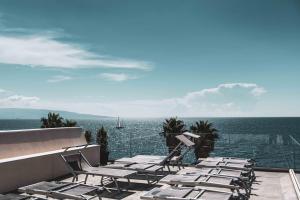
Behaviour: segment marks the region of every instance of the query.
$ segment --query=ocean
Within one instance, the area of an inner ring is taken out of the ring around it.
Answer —
[[[181,118],[188,127],[197,120],[207,120],[213,123],[215,127],[219,130],[219,138],[216,142],[215,149],[210,155],[217,156],[229,156],[251,158],[255,159],[258,166],[262,167],[285,168],[289,168],[300,169],[300,147],[297,141],[300,141],[300,118]],[[91,130],[94,134],[102,125],[108,130],[109,140],[110,159],[114,159],[126,156],[133,156],[139,154],[146,154],[167,155],[167,150],[165,143],[165,139],[159,134],[162,130],[163,118],[139,119],[124,119],[125,129],[115,129],[116,123],[116,119],[107,118],[100,120],[77,120],[78,124],[85,130]],[[34,128],[40,128],[40,120],[0,120],[0,130],[8,130]],[[185,162],[191,163],[195,161],[192,151],[185,157]]]

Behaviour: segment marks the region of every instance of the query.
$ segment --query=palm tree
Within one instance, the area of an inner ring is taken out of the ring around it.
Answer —
[[[181,134],[186,131],[184,122],[182,120],[178,120],[177,117],[173,117],[169,119],[165,119],[165,121],[163,124],[163,131],[162,133],[163,135],[166,139],[166,146],[168,147],[169,153],[173,151],[175,147],[179,144],[179,141],[174,137],[177,135]]]
[[[101,145],[100,146],[100,163],[101,165],[105,165],[107,164],[109,152],[108,151],[108,139],[107,132],[103,126],[97,131],[96,140],[97,144]]]
[[[49,112],[47,118],[43,117],[42,116],[41,121],[42,123],[41,128],[49,128],[62,127],[64,126],[63,119],[59,114],[60,113],[55,113]]]
[[[59,113],[49,112],[47,116],[47,118],[43,117],[42,116],[41,121],[42,123],[41,128],[49,128],[66,127],[74,127],[78,124],[77,123],[76,121],[66,119],[64,122],[64,118],[59,115]]]
[[[73,120],[69,120],[67,118],[65,123],[64,121],[64,127],[76,127],[77,126],[77,122]]]
[[[208,157],[210,152],[214,150],[214,145],[215,141],[218,137],[218,133],[217,135],[218,130],[214,128],[212,123],[210,123],[207,121],[199,121],[190,127],[191,132],[196,134],[200,136],[200,138],[195,140],[195,145],[194,152],[196,159],[201,158],[199,157],[204,158]]]

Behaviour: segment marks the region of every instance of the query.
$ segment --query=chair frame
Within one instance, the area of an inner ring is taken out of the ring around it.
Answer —
[[[96,198],[97,198],[100,200],[102,199],[100,195],[96,192],[97,191],[102,188],[97,187],[79,183],[65,183],[65,185],[63,185],[60,187],[54,188],[56,189],[45,190],[30,188],[25,188],[29,186],[27,186],[17,189],[21,192],[24,192],[30,195],[36,194],[45,196],[46,198],[50,197],[56,199],[64,199],[83,200],[90,200]],[[89,198],[82,196],[85,194],[76,195],[68,194],[63,192],[77,187],[80,186],[90,187],[95,190],[95,191],[96,195],[92,196]],[[63,183],[65,182],[61,182],[59,183]]]
[[[82,174],[85,175],[84,184],[86,184],[87,180],[89,175],[96,176],[101,176],[101,178],[100,182],[101,186],[104,186],[104,180],[106,176],[111,181],[115,184],[115,185],[119,193],[120,191],[121,193],[121,189],[119,185],[117,179],[119,178],[110,176],[103,174],[99,175],[101,174],[94,173],[87,171],[84,170],[82,166],[82,161],[84,161],[89,167],[93,167],[89,162],[85,156],[83,155],[81,151],[78,152],[78,153],[74,154],[60,155],[64,162],[67,166],[69,170],[73,176],[72,182],[78,181],[78,175]],[[73,169],[66,158],[68,156],[76,155],[77,154],[80,156],[80,160],[77,160],[77,161],[79,165],[80,171],[77,171]],[[128,184],[130,184],[130,177],[128,176],[122,178],[127,179]],[[132,170],[130,170],[136,173],[137,173],[136,171]],[[109,189],[107,188],[105,187],[105,189]]]

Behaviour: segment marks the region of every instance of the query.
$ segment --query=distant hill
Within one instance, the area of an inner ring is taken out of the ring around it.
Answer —
[[[49,112],[52,112],[59,113],[63,118],[68,119],[76,119],[91,120],[95,120],[99,119],[108,118],[107,116],[100,116],[96,115],[82,114],[73,112],[54,110],[35,109],[15,108],[0,108],[0,119],[39,119],[44,116],[46,117]]]

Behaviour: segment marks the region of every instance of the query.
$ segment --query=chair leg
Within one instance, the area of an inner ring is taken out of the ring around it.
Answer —
[[[121,194],[121,190],[118,183],[116,178],[113,179],[115,184],[119,194],[120,192]]]
[[[88,174],[87,173],[84,181],[84,184],[86,184],[88,178]]]
[[[104,186],[103,179],[105,177],[101,176],[100,182],[101,186]]]
[[[149,175],[150,174],[146,173],[146,177],[148,185],[150,185],[151,184],[149,179]]]
[[[78,180],[78,176],[76,175],[74,175],[72,181],[73,182],[75,182],[75,180]]]
[[[130,180],[131,179],[127,178],[128,182],[128,184],[131,184]]]
[[[170,167],[171,166],[167,165],[167,168],[169,172],[171,172]]]

